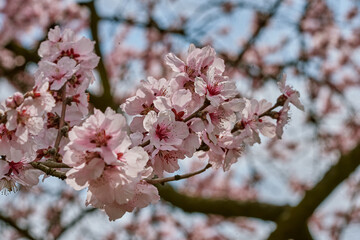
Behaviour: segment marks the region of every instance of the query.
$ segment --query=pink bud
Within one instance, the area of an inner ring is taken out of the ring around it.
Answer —
[[[14,108],[12,109],[16,108],[16,104],[13,98],[14,97],[8,97],[5,102],[6,103],[6,107],[10,108]]]
[[[21,105],[23,103],[24,99],[24,95],[22,93],[18,92],[16,92],[15,94],[14,92],[13,98],[17,106]]]

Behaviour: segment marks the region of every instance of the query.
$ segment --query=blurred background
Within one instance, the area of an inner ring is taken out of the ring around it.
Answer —
[[[0,0],[0,101],[4,100],[16,91],[25,92],[33,87],[33,74],[40,59],[37,53],[40,42],[46,40],[47,31],[56,25],[72,29],[80,36],[86,36],[96,41],[95,52],[102,58],[96,70],[96,81],[89,89],[91,106],[103,110],[108,106],[120,112],[119,106],[127,97],[132,96],[141,80],[149,76],[171,78],[171,71],[164,63],[164,55],[172,51],[183,59],[191,42],[199,48],[210,44],[226,62],[226,75],[236,80],[241,96],[268,100],[274,103],[280,94],[276,84],[282,74],[287,73],[288,83],[300,92],[305,112],[291,109],[291,119],[282,140],[262,140],[262,144],[246,150],[246,154],[227,172],[212,170],[187,180],[183,180],[160,188],[161,203],[133,212],[114,222],[109,222],[105,214],[99,210],[85,207],[85,192],[76,192],[58,179],[48,177],[36,187],[29,189],[21,188],[18,192],[0,196],[0,239],[232,239],[333,239],[358,240],[360,235],[360,173],[358,167],[360,163],[360,77],[360,0],[208,0],[96,0],[92,1],[52,0]],[[188,172],[205,164],[196,159],[181,160],[181,172]]]

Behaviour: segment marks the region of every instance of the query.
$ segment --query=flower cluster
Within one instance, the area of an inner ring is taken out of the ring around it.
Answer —
[[[60,31],[57,26],[48,33],[48,39],[40,45],[39,54],[42,58],[35,74],[35,85],[32,91],[25,94],[17,93],[7,99],[0,107],[0,189],[6,188],[10,191],[16,188],[16,183],[26,186],[35,185],[42,172],[65,179],[67,184],[77,190],[88,188],[86,203],[98,208],[104,209],[111,221],[120,218],[123,214],[159,201],[158,190],[152,184],[166,182],[170,178],[163,178],[165,172],[172,173],[179,169],[178,160],[195,156],[209,162],[204,170],[185,175],[189,177],[202,172],[209,167],[222,168],[225,172],[238,160],[245,147],[261,142],[260,134],[270,138],[276,137],[281,138],[284,126],[288,121],[288,114],[290,102],[303,111],[298,92],[285,84],[285,77],[278,83],[282,94],[274,105],[267,101],[241,98],[237,92],[235,82],[224,74],[225,68],[224,61],[216,56],[215,50],[210,47],[198,48],[191,44],[185,62],[171,53],[165,57],[166,64],[175,72],[171,79],[149,77],[147,81],[143,81],[135,96],[128,98],[121,106],[124,112],[133,117],[128,128],[124,117],[109,108],[104,113],[96,109],[89,117],[88,104],[88,97],[85,91],[94,78],[92,71],[100,59],[93,53],[94,43],[85,38],[77,39],[71,30]],[[283,107],[278,111],[273,110],[278,107]]]
[[[165,57],[165,61],[176,74],[169,80],[163,78],[159,80],[149,77],[147,81],[143,81],[135,96],[128,99],[122,106],[123,111],[129,115],[134,116],[130,125],[132,132],[131,136],[134,145],[143,145],[150,156],[148,166],[152,166],[156,175],[160,177],[166,172],[171,173],[179,169],[178,160],[193,156],[196,152],[198,157],[206,159],[216,168],[221,167],[226,171],[230,168],[231,164],[235,163],[246,145],[252,145],[260,142],[259,133],[271,138],[276,136],[281,137],[282,129],[287,120],[288,101],[299,106],[298,93],[282,82],[280,88],[283,93],[282,98],[290,99],[283,103],[279,103],[275,106],[285,106],[280,112],[271,112],[273,105],[265,100],[258,101],[239,98],[236,89],[235,82],[224,75],[225,66],[223,60],[217,57],[214,49],[208,46],[200,49],[191,44],[187,58],[183,61],[171,53]],[[277,125],[271,122],[271,118],[277,119]]]
[[[66,173],[67,177],[66,181],[69,185],[78,190],[88,187],[87,203],[98,208],[105,209],[111,221],[121,217],[127,211],[131,211],[136,207],[144,207],[159,200],[157,189],[152,185],[143,180],[149,176],[152,171],[151,167],[145,167],[149,158],[147,153],[139,146],[129,149],[131,141],[125,129],[126,125],[125,118],[121,115],[108,108],[104,114],[98,110],[91,116],[80,126],[75,126],[69,134],[69,143],[65,148],[66,152],[64,156],[63,162],[73,168]]]
[[[92,69],[96,67],[99,59],[93,52],[93,42],[86,38],[76,39],[72,31],[66,30],[62,33],[58,26],[49,31],[49,39],[40,45],[39,54],[42,58],[39,63],[39,67],[35,73],[35,85],[33,89],[25,94],[17,93],[7,99],[0,107],[0,143],[1,169],[0,174],[1,188],[15,189],[15,181],[25,186],[31,186],[37,183],[41,172],[33,168],[31,162],[42,162],[48,159],[52,159],[56,161],[61,161],[61,155],[66,141],[60,142],[62,136],[67,134],[68,129],[77,124],[88,114],[88,98],[85,91],[93,80]]]

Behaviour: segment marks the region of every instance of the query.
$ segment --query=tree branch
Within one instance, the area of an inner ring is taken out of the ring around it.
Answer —
[[[64,134],[62,129],[65,123],[66,105],[67,105],[66,100],[66,82],[63,87],[60,90],[62,104],[60,120],[59,123],[57,136],[54,145],[54,147],[56,151],[57,154],[61,140],[61,139]]]
[[[30,162],[31,166],[42,171],[48,175],[54,176],[62,180],[65,180],[66,178],[66,174],[62,172],[56,170],[52,168],[48,167],[44,165],[40,162]]]
[[[193,176],[197,175],[204,172],[213,165],[209,164],[207,164],[203,169],[190,173],[185,174],[181,175],[175,175],[171,177],[162,178],[150,179],[146,179],[147,182],[151,184],[161,184],[172,181],[175,181],[192,177]]]
[[[278,218],[288,206],[281,206],[264,203],[248,201],[239,201],[228,199],[205,198],[189,196],[178,192],[168,184],[163,186],[158,184],[156,186],[162,199],[168,202],[177,207],[181,208],[183,211],[191,213],[195,212],[207,214],[213,214],[220,215],[226,217],[240,217],[238,216],[246,217],[257,218],[265,220],[276,221]]]
[[[192,119],[192,118],[199,117],[200,114],[201,116],[201,112],[210,105],[210,101],[207,99],[206,98],[203,104],[200,108],[190,115],[185,119],[184,118],[183,122],[186,122]]]
[[[311,217],[313,213],[316,209],[328,196],[338,185],[348,178],[351,173],[360,165],[360,144],[350,152],[341,156],[337,164],[333,165],[324,176],[321,181],[318,182],[317,185],[307,192],[301,202],[296,206],[290,208],[281,215],[277,222],[277,229],[270,235],[269,240],[294,238],[297,239],[298,235],[302,233],[302,229],[297,227],[299,226],[307,224],[307,220]]]
[[[136,21],[130,18],[123,18],[119,16],[115,16],[111,17],[101,17],[100,19],[102,20],[113,21],[126,24],[137,27],[148,29],[155,29],[159,31],[159,33],[164,34],[175,34],[183,36],[187,35],[186,34],[183,28],[164,28],[160,27],[156,21],[152,18],[150,18],[148,22],[142,22]]]
[[[69,223],[64,227],[61,230],[58,235],[54,238],[55,240],[60,238],[64,233],[71,229],[77,224],[85,217],[90,213],[91,213],[97,210],[97,208],[89,208],[91,209],[87,209],[82,212],[75,218]]]
[[[71,168],[71,167],[64,163],[57,162],[50,160],[48,160],[44,162],[41,162],[41,164],[47,167],[52,168]]]
[[[283,1],[284,0],[277,0],[270,10],[268,14],[264,15],[260,22],[254,31],[252,35],[246,43],[241,52],[240,52],[235,60],[231,62],[232,65],[237,66],[241,61],[246,52],[251,48],[257,39],[260,35],[262,31],[266,26],[270,20],[276,13],[280,6]]]
[[[8,225],[12,227],[21,235],[31,240],[36,240],[36,238],[31,235],[28,229],[24,229],[17,225],[17,223],[12,219],[3,215],[0,212],[0,221],[2,221]]]
[[[26,63],[29,62],[36,62],[40,61],[40,57],[37,55],[36,50],[37,49],[31,50],[27,49],[13,42],[9,42],[5,47],[7,49],[13,52],[17,55],[21,55],[22,56],[26,59]]]
[[[103,89],[103,94],[97,101],[102,104],[97,104],[97,105],[101,110],[105,110],[107,106],[112,107],[110,108],[116,109],[118,106],[114,103],[111,91],[111,87],[109,79],[103,59],[104,59],[100,48],[101,39],[99,38],[98,31],[98,26],[100,18],[97,14],[96,9],[94,3],[94,1],[92,1],[84,3],[89,9],[91,13],[90,22],[90,28],[92,35],[93,39],[96,43],[94,47],[95,52],[100,58],[99,63],[97,69],[99,73],[100,76]]]

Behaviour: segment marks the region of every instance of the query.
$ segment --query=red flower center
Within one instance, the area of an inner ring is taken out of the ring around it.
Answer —
[[[30,118],[30,114],[27,111],[27,109],[23,109],[20,111],[18,111],[18,118],[17,120],[18,124],[22,124],[25,125],[25,124],[28,120]]]
[[[156,129],[155,133],[157,137],[161,140],[168,139],[169,137],[170,130],[165,126],[162,125],[162,126],[158,124],[156,128]]]
[[[207,85],[207,89],[210,96],[214,96],[220,94],[221,92],[221,90],[219,86],[217,85],[219,84],[214,84],[216,85]]]
[[[109,140],[113,137],[106,135],[105,129],[102,129],[96,133],[90,140],[90,142],[96,145],[96,147],[100,147],[105,146],[106,148],[107,144],[108,140]]]
[[[9,162],[10,169],[8,173],[9,175],[13,172],[16,172],[14,173],[19,174],[19,170],[23,167],[23,163],[21,162]]]
[[[122,158],[124,154],[120,152],[121,153],[117,153],[117,159],[121,161],[124,161],[124,159],[122,159]]]

